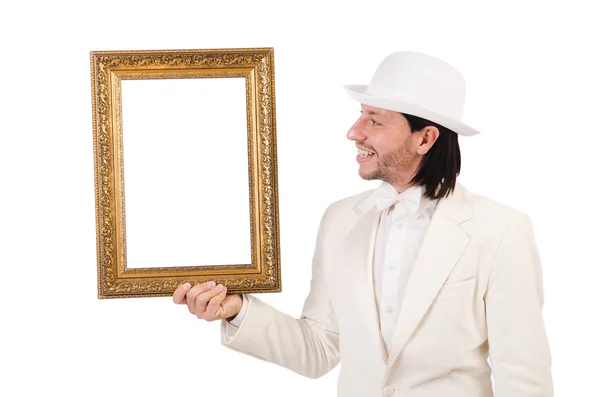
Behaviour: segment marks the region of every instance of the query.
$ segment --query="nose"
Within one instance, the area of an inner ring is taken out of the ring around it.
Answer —
[[[366,139],[366,135],[364,133],[364,123],[362,123],[362,117],[361,117],[352,125],[348,131],[347,135],[347,139],[355,141],[363,141]]]

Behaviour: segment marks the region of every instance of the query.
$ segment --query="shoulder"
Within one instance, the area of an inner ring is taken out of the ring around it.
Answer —
[[[468,197],[470,204],[471,202],[473,216],[472,221],[481,229],[485,229],[498,234],[504,234],[516,224],[527,225],[531,224],[530,216],[522,209],[516,206],[508,204],[499,200],[467,189],[463,187],[465,196]]]
[[[368,190],[362,191],[352,195],[341,198],[333,202],[327,207],[323,216],[324,219],[341,219],[346,220],[354,218],[358,215],[357,211],[360,205],[370,199],[375,190],[376,189],[370,189]]]
[[[528,214],[522,209],[490,197],[479,194],[471,193],[472,200],[474,207],[475,213],[480,216],[507,217],[511,219],[528,217]]]

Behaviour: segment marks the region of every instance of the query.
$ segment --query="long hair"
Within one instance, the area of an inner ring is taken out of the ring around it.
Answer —
[[[458,136],[455,132],[434,122],[412,115],[401,113],[407,119],[412,133],[419,131],[428,126],[435,126],[439,131],[439,137],[431,148],[424,156],[410,184],[425,187],[425,196],[433,200],[440,199],[450,195],[454,190],[456,183],[457,177],[460,173],[461,165],[461,157]]]

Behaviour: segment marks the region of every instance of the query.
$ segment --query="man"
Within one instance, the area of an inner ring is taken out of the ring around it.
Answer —
[[[383,59],[368,86],[346,86],[348,93],[362,105],[362,114],[347,134],[356,144],[361,178],[383,180],[378,188],[332,203],[322,217],[314,253],[311,288],[299,320],[272,308],[254,296],[226,295],[226,289],[207,283],[193,287],[182,285],[174,294],[174,302],[187,305],[190,312],[207,321],[222,319],[222,342],[227,347],[285,367],[313,379],[327,373],[341,361],[338,396],[475,397],[552,397],[551,359],[542,316],[543,295],[541,266],[529,217],[520,211],[472,193],[455,180],[460,171],[459,135],[471,136],[479,132],[460,122],[465,98],[465,83],[460,73],[447,63],[427,55],[411,52],[397,52]],[[496,384],[494,395],[491,379],[492,373]]]

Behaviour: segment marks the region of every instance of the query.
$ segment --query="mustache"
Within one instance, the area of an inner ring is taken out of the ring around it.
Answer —
[[[372,152],[375,152],[374,148],[372,146],[362,143],[361,142],[360,146]]]

